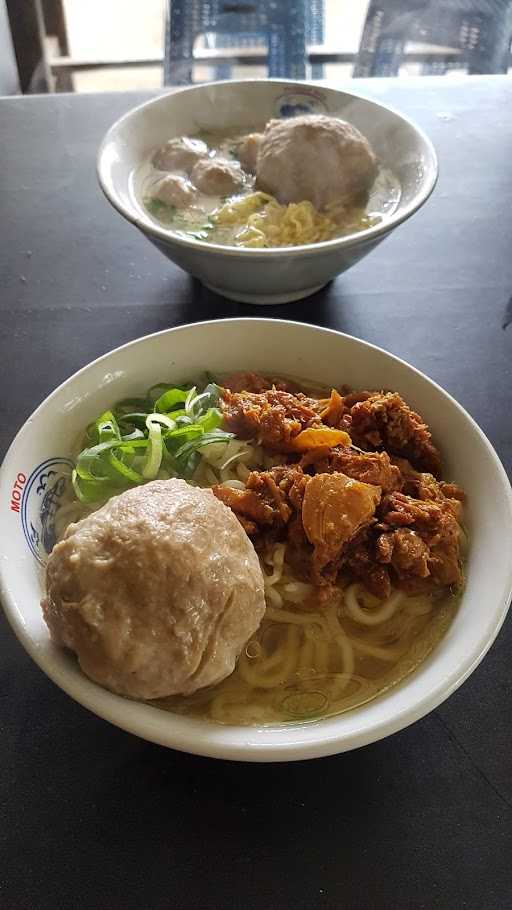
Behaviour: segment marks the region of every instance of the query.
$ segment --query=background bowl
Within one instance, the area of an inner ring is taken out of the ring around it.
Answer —
[[[142,338],[103,356],[71,377],[40,405],[15,438],[5,458],[0,478],[0,583],[6,614],[23,646],[46,673],[73,698],[103,718],[146,739],[192,753],[239,760],[276,761],[317,757],[356,748],[401,729],[436,707],[460,685],[475,668],[492,643],[505,617],[512,587],[512,495],[508,480],[494,449],[468,414],[443,390],[408,364],[370,344],[329,330],[277,320],[235,319],[187,325]],[[159,380],[180,381],[208,369],[214,372],[233,371],[239,368],[295,375],[320,382],[397,390],[425,417],[442,449],[446,475],[468,491],[466,518],[471,541],[466,586],[457,615],[444,638],[418,670],[385,695],[342,715],[310,723],[265,727],[226,727],[172,714],[111,694],[83,676],[73,656],[52,644],[39,607],[42,587],[42,567],[53,542],[53,517],[72,442],[90,421],[118,399],[137,394]]]
[[[399,224],[412,215],[428,198],[437,180],[437,161],[431,142],[413,123],[381,104],[339,90],[286,81],[248,80],[199,85],[161,96],[132,110],[113,125],[102,142],[98,157],[98,177],[103,190],[112,205],[168,257],[214,290],[231,299],[258,304],[288,302],[307,296],[365,256]],[[172,137],[195,134],[200,130],[251,129],[270,119],[305,112],[328,113],[350,121],[369,139],[383,166],[392,170],[401,184],[402,196],[397,210],[381,224],[345,238],[295,247],[260,250],[221,246],[193,239],[183,239],[160,227],[145,211],[138,192],[138,168],[154,149]]]

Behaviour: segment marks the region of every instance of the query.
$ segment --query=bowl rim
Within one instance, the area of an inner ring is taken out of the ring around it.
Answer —
[[[428,200],[436,185],[439,175],[439,162],[433,143],[424,131],[414,121],[391,106],[357,93],[338,89],[333,86],[304,81],[259,78],[240,80],[222,80],[183,87],[161,92],[156,96],[132,108],[114,122],[104,135],[97,152],[96,165],[97,179],[106,198],[119,213],[144,233],[168,246],[172,245],[209,254],[265,259],[286,256],[312,255],[344,249],[382,239],[391,231],[409,218]],[[107,148],[122,125],[138,115],[140,111],[163,102],[166,98],[180,94],[225,85],[236,86],[245,84],[267,84],[289,86],[313,86],[358,100],[389,112],[407,124],[423,143],[426,155],[431,159],[431,168],[414,198],[400,211],[395,212],[381,223],[344,237],[313,243],[294,246],[272,247],[264,249],[215,244],[193,238],[184,238],[173,232],[160,227],[148,217],[123,204],[114,187],[110,186],[105,161]]]
[[[492,626],[486,635],[480,634],[478,644],[430,689],[390,716],[384,712],[372,722],[359,725],[350,734],[334,729],[339,721],[348,716],[356,718],[358,711],[391,697],[393,689],[358,709],[303,724],[256,726],[224,726],[172,714],[147,704],[132,701],[109,692],[80,673],[74,673],[43,651],[28,631],[17,608],[8,577],[9,571],[5,559],[0,559],[0,600],[9,623],[23,647],[49,678],[76,701],[98,716],[129,732],[149,741],[192,754],[222,759],[261,762],[302,760],[341,753],[375,742],[405,728],[435,709],[460,687],[481,661],[496,639],[507,614],[512,593],[512,561],[504,580],[501,596],[494,607]],[[160,337],[212,325],[262,323],[269,325],[298,326],[313,333],[333,335],[361,345],[388,358],[416,374],[461,413],[480,438],[502,483],[509,519],[509,531],[512,537],[512,491],[508,477],[499,457],[487,437],[466,410],[447,392],[433,380],[404,360],[372,343],[336,330],[291,320],[253,317],[234,317],[179,325],[134,339],[107,352],[85,365],[57,386],[38,406],[22,425],[7,450],[0,472],[0,482],[6,471],[6,465],[13,456],[18,442],[34,418],[67,384],[113,355]]]

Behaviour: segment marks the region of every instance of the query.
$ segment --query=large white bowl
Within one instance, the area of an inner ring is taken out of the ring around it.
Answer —
[[[113,206],[169,258],[214,290],[231,299],[258,304],[283,303],[305,297],[357,262],[422,205],[433,190],[437,177],[437,159],[431,143],[421,130],[403,116],[380,104],[347,92],[295,82],[271,80],[246,80],[199,85],[161,96],[130,111],[112,126],[102,142],[98,156],[98,176],[103,191]],[[323,112],[348,120],[368,138],[383,165],[394,173],[401,185],[402,195],[398,209],[381,224],[345,238],[301,246],[263,250],[222,246],[193,239],[184,239],[157,225],[141,205],[137,175],[138,168],[154,149],[172,137],[195,134],[200,130],[251,129],[269,119],[303,112]]]
[[[105,719],[144,738],[177,749],[210,756],[251,761],[283,761],[321,756],[352,749],[386,736],[417,720],[447,698],[473,671],[491,645],[505,617],[512,587],[512,496],[507,477],[494,450],[474,421],[447,393],[414,368],[382,350],[350,336],[302,324],[271,320],[234,319],[188,325],[142,338],[105,355],[71,377],[41,404],[17,435],[6,456],[0,476],[0,582],[6,614],[22,644],[47,675],[77,701]],[[43,562],[52,543],[52,510],[59,496],[59,480],[72,442],[89,421],[117,400],[138,393],[160,380],[178,381],[208,369],[215,373],[239,368],[295,375],[326,383],[398,390],[428,420],[445,457],[445,473],[468,491],[467,520],[471,541],[466,586],[458,613],[441,643],[417,671],[390,692],[349,713],[316,722],[266,727],[225,727],[178,716],[111,694],[86,678],[71,655],[52,644],[40,610]]]

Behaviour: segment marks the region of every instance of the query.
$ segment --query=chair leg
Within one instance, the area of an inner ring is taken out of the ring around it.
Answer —
[[[381,76],[397,76],[403,55],[404,45],[403,35],[395,34],[390,30],[396,22],[396,12],[393,8],[385,9],[382,3],[372,3],[365,23],[359,49],[354,66],[353,73],[353,78]]]
[[[223,63],[214,67],[214,76],[216,81],[225,80],[230,80],[231,76],[232,67],[228,64]]]
[[[294,2],[289,8],[287,4],[279,3],[269,4],[268,51],[268,69],[270,78],[277,78],[306,79],[305,0]]]
[[[384,37],[379,37],[375,43],[375,50],[370,55],[370,60],[366,61],[363,58],[360,62],[359,55],[354,68],[353,77],[366,76],[398,76],[400,65],[403,59],[404,45],[404,39],[387,35]]]
[[[166,56],[164,68],[164,85],[187,85],[193,83],[193,49],[187,41],[181,44],[173,43],[172,53]]]
[[[163,80],[164,85],[180,85],[191,84],[193,80],[193,49],[196,33],[193,22],[190,16],[192,5],[178,0],[173,0],[167,4],[167,10],[165,30],[164,66]]]

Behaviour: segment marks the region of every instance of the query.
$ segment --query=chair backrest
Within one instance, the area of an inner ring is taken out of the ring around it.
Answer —
[[[407,42],[416,42],[442,47],[452,48],[460,54],[457,63],[434,59],[425,63],[422,72],[445,72],[452,67],[464,68],[471,73],[498,73],[507,71],[512,33],[512,0],[370,0],[353,76],[383,76],[398,75]]]
[[[210,45],[219,48],[253,45],[266,45],[268,53],[268,70],[270,76],[285,78],[305,78],[306,50],[306,39],[310,44],[323,42],[324,16],[324,0],[289,0],[285,2],[273,0],[239,0],[170,0],[167,18],[164,63],[164,83],[169,84],[181,84],[192,82],[193,47],[198,35],[211,35]],[[221,63],[215,67],[217,79],[229,75],[226,66]]]

